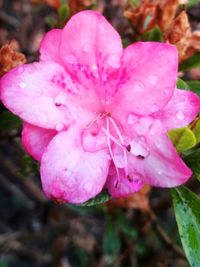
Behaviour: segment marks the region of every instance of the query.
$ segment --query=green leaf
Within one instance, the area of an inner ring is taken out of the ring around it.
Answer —
[[[200,141],[200,121],[199,119],[195,126],[192,130],[196,138],[197,143],[199,143]]]
[[[131,221],[126,217],[125,216],[124,214],[120,213],[117,218],[117,224],[119,228],[120,228],[123,233],[130,237],[134,239],[137,237],[137,233],[136,229]]]
[[[58,10],[59,21],[60,20],[62,22],[66,22],[66,21],[68,18],[70,14],[70,9],[68,5],[69,4],[64,3],[63,5],[62,3]]]
[[[115,257],[117,256],[120,250],[121,244],[119,234],[117,230],[116,225],[112,223],[112,222],[109,218],[106,223],[106,226],[103,238],[103,244],[104,252],[108,255],[109,255],[114,258]]]
[[[194,92],[200,96],[200,81],[186,81],[190,89],[190,90]]]
[[[22,125],[22,121],[16,116],[11,113],[12,112],[6,111],[4,111],[0,113],[0,130],[5,131],[15,130],[19,129]]]
[[[155,41],[162,42],[163,40],[163,36],[161,31],[159,27],[158,26],[154,27],[150,32],[149,30],[144,36],[145,40],[148,41]]]
[[[46,18],[45,16],[45,20],[48,26],[52,27],[50,28],[55,28],[58,22],[57,23],[57,19],[55,19],[55,18],[51,16],[47,16]]]
[[[184,160],[187,165],[192,169],[195,174],[200,175],[200,148],[196,149],[194,149],[190,151],[185,155],[184,156]]]
[[[186,127],[182,128],[180,128],[174,129],[168,132],[168,135],[172,141],[178,152],[183,152],[189,149],[190,149],[196,145],[196,139],[194,134],[190,128]]]
[[[186,71],[191,69],[194,68],[200,67],[200,52],[198,53],[197,53],[192,56],[188,59],[180,64],[179,69],[181,71]]]
[[[200,3],[200,0],[188,0],[186,6],[188,8],[189,8],[199,3]]]
[[[188,84],[183,80],[179,78],[177,80],[176,86],[177,84],[177,88],[181,89],[190,90],[190,88]]]
[[[190,190],[183,186],[177,188],[172,190],[173,203],[174,207],[175,214],[181,239],[187,258],[189,262],[192,267],[199,267],[200,261],[200,198]]]
[[[94,198],[93,198],[82,204],[76,206],[88,206],[88,207],[101,204],[107,202],[110,198],[111,200],[111,196],[106,192],[108,191],[102,191],[101,193]]]

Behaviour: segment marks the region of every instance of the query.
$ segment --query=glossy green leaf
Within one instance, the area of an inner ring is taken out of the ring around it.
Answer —
[[[177,84],[177,88],[181,89],[190,90],[190,88],[188,84],[183,80],[179,78],[177,80],[176,86]]]
[[[189,69],[200,67],[200,53],[197,53],[195,54],[185,61],[180,64],[179,69],[179,70],[184,71],[191,70]]]
[[[182,128],[180,128],[174,129],[168,132],[168,135],[172,141],[177,150],[177,151],[182,152],[186,151],[186,150],[190,149],[196,145],[196,139],[194,134],[190,128],[186,127]]]
[[[0,130],[5,131],[15,130],[19,129],[22,125],[22,121],[18,118],[20,117],[15,116],[15,115],[8,111],[4,111],[0,113]]]
[[[199,119],[195,126],[192,130],[196,138],[196,140],[199,144],[200,140],[200,121]]]
[[[200,175],[200,148],[196,148],[198,149],[194,149],[188,152],[187,152],[186,156],[184,153],[184,158],[183,156],[185,162],[192,170],[196,175]]]
[[[187,258],[189,262],[192,267],[199,267],[200,261],[200,198],[190,190],[183,186],[177,188],[172,190],[173,203],[174,207],[175,214],[181,239]]]
[[[107,202],[110,198],[111,200],[111,196],[106,192],[108,191],[102,191],[101,193],[94,198],[91,199],[84,203],[80,205],[77,206],[88,206],[88,207],[101,204]]]
[[[188,85],[190,89],[190,90],[194,92],[200,96],[200,81],[186,81],[186,82]]]

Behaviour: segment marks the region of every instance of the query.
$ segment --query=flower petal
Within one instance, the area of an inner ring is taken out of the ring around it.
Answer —
[[[62,30],[58,29],[53,29],[45,34],[45,35],[41,42],[40,47],[40,59],[43,61],[52,61],[56,62],[61,63],[61,57],[60,59],[59,49],[60,45],[61,37]]]
[[[120,66],[120,61],[122,53],[122,47],[121,40],[119,35],[100,13],[92,11],[83,11],[73,16],[62,31],[62,36],[60,50],[60,54],[64,63],[68,70],[71,73],[85,84],[93,82],[93,85],[97,87],[96,83],[93,81],[105,82],[110,80],[107,76],[111,73],[116,71]]]
[[[122,78],[121,87],[116,95],[115,106],[118,109],[113,111],[116,113],[126,110],[130,113],[132,112],[141,115],[147,115],[162,109],[168,102],[172,96],[176,84],[178,60],[178,55],[177,50],[174,46],[162,43],[146,42],[138,42],[128,47],[124,50],[122,70]]]
[[[52,62],[41,62],[39,63],[34,63],[18,67],[12,70],[2,77],[0,85],[1,89],[1,99],[5,106],[12,111],[12,112],[31,124],[41,127],[52,129],[60,128],[69,124],[73,118],[72,116],[73,102],[70,102],[70,108],[66,105],[61,105],[63,98],[60,94],[66,93],[66,99],[68,90],[71,90],[69,95],[72,95],[76,88],[71,79],[62,66]]]
[[[22,136],[22,143],[27,152],[36,160],[40,161],[43,153],[50,142],[57,133],[58,132],[54,130],[46,129],[42,128],[31,125],[31,124],[26,123],[23,125]]]
[[[192,173],[190,169],[186,165],[180,157],[171,142],[168,138],[166,134],[160,134],[156,133],[155,135],[148,135],[148,141],[150,152],[148,156],[143,160],[145,176],[146,177],[145,182],[151,185],[161,187],[175,187],[180,185],[184,183],[191,177]]]
[[[162,112],[158,113],[155,113],[154,116],[161,120],[163,124],[167,129],[168,130],[181,127],[188,125],[191,121],[195,119],[196,115],[200,112],[200,99],[195,93],[188,91],[177,89],[176,89],[174,94],[172,98],[165,108],[164,108]]]
[[[49,198],[72,203],[81,203],[86,201],[91,198],[96,196],[102,189],[106,180],[108,172],[109,162],[107,158],[107,151],[106,149],[95,152],[85,152],[81,145],[81,130],[73,127],[66,132],[59,133],[50,143],[42,157],[41,166],[41,176],[44,191]]]
[[[144,182],[141,179],[141,175],[135,172],[136,173],[131,173],[131,175],[126,176],[125,172],[122,168],[118,170],[119,176],[117,174],[115,170],[114,166],[111,166],[109,171],[109,175],[105,186],[108,190],[109,194],[114,198],[116,198],[125,197],[138,191],[144,186]]]

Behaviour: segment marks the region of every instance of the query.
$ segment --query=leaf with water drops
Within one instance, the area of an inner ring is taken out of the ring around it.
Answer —
[[[192,267],[199,267],[200,259],[200,198],[195,194],[187,188],[183,186],[171,190],[172,193],[174,209],[180,235],[181,239],[187,258],[189,262]]]
[[[102,191],[101,193],[94,198],[91,199],[84,203],[80,205],[77,206],[89,206],[87,207],[92,206],[99,205],[104,203],[111,199],[111,196],[106,192],[108,191]]]
[[[179,128],[171,130],[168,133],[168,135],[172,141],[178,152],[183,152],[189,149],[190,149],[196,145],[196,138],[194,134],[191,129],[187,127],[182,127],[184,128]]]

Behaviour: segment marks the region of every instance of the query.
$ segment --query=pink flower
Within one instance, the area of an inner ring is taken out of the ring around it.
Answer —
[[[105,19],[102,15],[92,11],[83,11],[72,17],[63,30],[53,30],[47,33],[41,44],[39,62],[21,66],[12,70],[1,79],[1,99],[5,106],[24,120],[24,126],[22,134],[22,142],[28,153],[41,162],[41,174],[43,190],[48,197],[73,203],[81,203],[97,195],[103,188],[107,188],[110,194],[114,197],[124,196],[140,190],[144,183],[160,187],[174,187],[184,183],[191,175],[191,171],[180,158],[167,136],[167,131],[176,127],[181,127],[191,122],[200,110],[200,100],[193,92],[176,89],[177,68],[178,64],[176,47],[167,44],[152,42],[141,42],[133,44],[123,50],[119,35]]]

